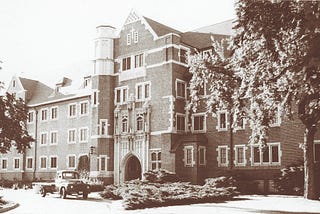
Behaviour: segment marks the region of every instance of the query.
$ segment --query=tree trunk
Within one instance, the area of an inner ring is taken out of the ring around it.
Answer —
[[[311,125],[313,126],[306,127],[304,145],[304,173],[305,177],[304,178],[304,198],[316,200],[317,198],[317,192],[315,184],[315,175],[314,154],[314,138],[316,130],[316,125]]]

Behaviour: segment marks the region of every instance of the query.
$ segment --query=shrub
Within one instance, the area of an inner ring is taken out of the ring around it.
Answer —
[[[156,183],[163,183],[172,182],[176,182],[180,181],[180,178],[174,173],[161,169],[163,170],[153,171],[149,170],[149,171],[144,173],[143,175],[145,180],[149,182]]]
[[[281,169],[281,175],[277,178],[275,180],[275,184],[280,193],[294,195],[303,195],[304,185],[304,167],[300,165],[292,165]]]
[[[10,180],[9,180],[2,178],[0,181],[0,186],[4,188],[12,188],[14,183],[16,183],[14,181]]]

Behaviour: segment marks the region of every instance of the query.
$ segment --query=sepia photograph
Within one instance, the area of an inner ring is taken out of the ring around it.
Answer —
[[[254,213],[267,214],[320,214],[320,0],[226,0],[222,1],[202,0],[197,1],[167,0],[0,0],[0,213],[15,214],[206,214],[250,214]]]

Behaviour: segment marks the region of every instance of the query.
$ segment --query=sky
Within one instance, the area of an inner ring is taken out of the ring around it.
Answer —
[[[72,78],[80,78],[84,75],[92,72],[93,66],[93,43],[95,36],[95,27],[101,25],[110,25],[120,29],[132,9],[142,15],[183,32],[216,23],[235,18],[235,0],[199,0],[195,1],[185,0],[106,0],[0,0],[0,62],[0,68],[0,79],[6,86],[14,75],[39,80],[51,86],[64,76]]]

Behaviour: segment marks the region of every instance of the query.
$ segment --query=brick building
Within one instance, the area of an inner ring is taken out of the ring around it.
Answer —
[[[84,78],[80,87],[75,88],[69,78],[63,78],[53,89],[37,81],[14,76],[7,91],[25,99],[30,108],[28,124],[28,130],[36,140],[24,155],[19,155],[14,152],[1,156],[0,169],[0,176],[13,179],[52,179],[57,169],[76,169],[80,156],[87,156],[90,160],[90,176],[103,179],[107,182],[119,183],[141,177],[142,173],[148,170],[165,169],[175,172],[185,180],[195,183],[202,183],[204,178],[217,176],[230,171],[230,155],[233,154],[233,171],[238,172],[258,181],[257,185],[266,187],[280,168],[302,160],[302,150],[298,147],[303,141],[304,128],[298,119],[291,122],[279,117],[275,120],[269,138],[266,151],[259,152],[259,147],[247,144],[251,130],[246,121],[242,122],[233,134],[234,146],[230,148],[230,131],[229,116],[227,112],[221,111],[217,115],[207,114],[200,108],[195,114],[187,110],[188,96],[188,83],[191,77],[186,62],[186,52],[196,50],[205,54],[211,51],[211,35],[222,43],[232,33],[230,21],[183,33],[148,18],[141,16],[133,10],[129,15],[119,34],[115,35],[115,29],[110,26],[98,26],[95,47],[94,71]],[[315,159],[320,160],[320,137],[317,135]],[[202,93],[206,96],[205,88]]]

